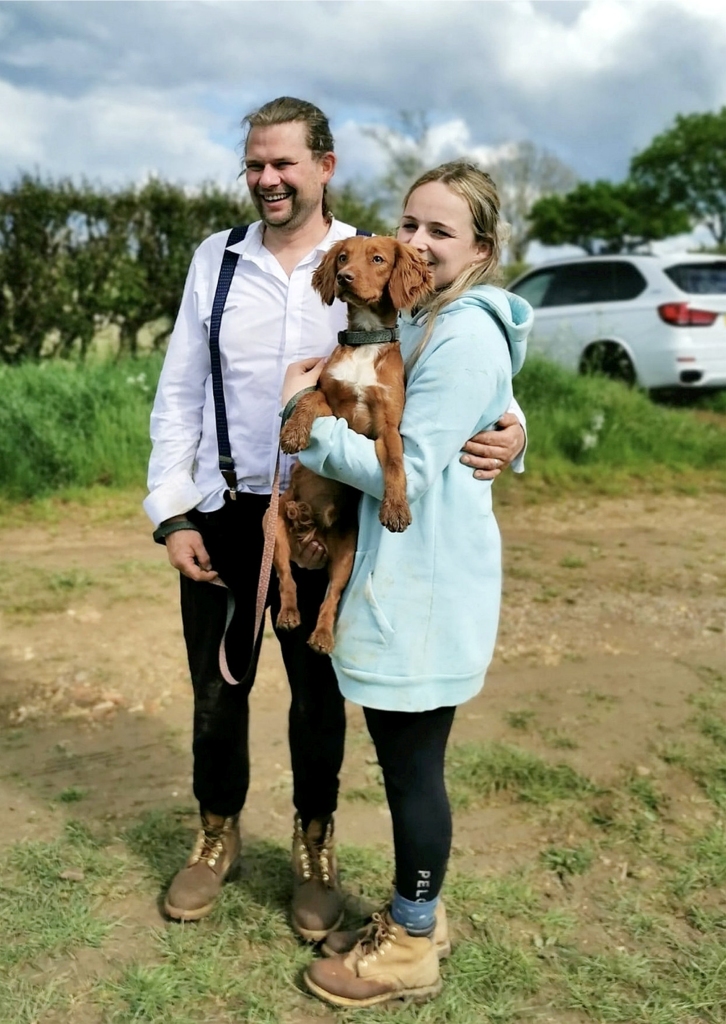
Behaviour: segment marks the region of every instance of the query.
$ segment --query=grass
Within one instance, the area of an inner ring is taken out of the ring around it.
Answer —
[[[523,484],[534,501],[539,491],[556,483],[560,489],[581,489],[604,493],[620,493],[627,487],[669,488],[692,494],[704,486],[726,486],[726,427],[720,418],[726,413],[726,392],[721,396],[689,396],[690,406],[655,403],[642,393],[601,378],[581,378],[543,359],[532,357],[515,380],[515,392],[527,414],[529,439],[526,476],[520,481],[505,473],[496,488],[503,498]],[[162,359],[156,354],[133,361],[91,363],[80,365],[58,362],[0,368],[0,500],[37,502],[53,492],[77,498],[83,489],[143,488],[149,449],[148,418]]]
[[[0,409],[0,489],[4,497],[14,501],[35,498],[68,488],[98,485],[119,488],[143,483],[149,450],[148,425],[151,399],[160,367],[159,357],[150,357],[137,362],[76,364],[57,362],[0,368],[0,388],[3,398]]]
[[[452,806],[461,809],[476,805],[498,793],[509,795],[519,801],[545,806],[558,800],[575,799],[594,792],[595,788],[591,782],[564,763],[552,764],[520,748],[500,743],[468,743],[452,745],[448,756],[448,782]]]
[[[572,769],[508,745],[467,743],[451,747],[449,778],[452,797],[460,807],[493,807],[503,799],[521,803],[552,839],[521,851],[517,862],[462,872],[455,854],[444,892],[454,940],[454,954],[442,965],[444,992],[430,1004],[364,1011],[334,1011],[341,1024],[404,1024],[515,1024],[526,1021],[568,1020],[637,1024],[719,1024],[726,999],[726,825],[716,801],[709,797],[710,820],[670,816],[669,803],[649,777],[626,768],[608,789],[599,789]],[[68,1024],[79,1019],[90,1024],[300,1024],[333,1017],[305,992],[301,977],[314,952],[296,941],[288,926],[289,858],[287,846],[272,841],[246,841],[242,878],[226,887],[211,916],[191,927],[149,922],[149,911],[190,849],[194,819],[186,808],[146,814],[114,836],[71,821],[54,842],[15,843],[0,863],[0,1018],[3,1024]],[[343,845],[340,855],[348,901],[347,926],[354,926],[389,894],[391,865],[387,850]],[[681,747],[681,761],[665,760],[669,771],[691,774],[704,746],[720,752],[724,682],[711,672],[695,702],[698,717],[708,708],[708,726]],[[96,969],[88,974],[73,967],[97,952]]]

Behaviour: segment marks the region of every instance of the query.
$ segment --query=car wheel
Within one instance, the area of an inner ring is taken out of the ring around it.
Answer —
[[[580,364],[580,373],[588,375],[600,374],[622,382],[629,386],[633,386],[636,382],[636,376],[635,369],[631,360],[627,353],[621,346],[614,343],[600,342],[589,347],[583,354]]]

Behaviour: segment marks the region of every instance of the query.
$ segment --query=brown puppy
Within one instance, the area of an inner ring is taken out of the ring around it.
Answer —
[[[281,433],[281,449],[290,454],[306,448],[315,417],[330,415],[345,418],[352,429],[373,439],[384,476],[384,495],[379,513],[382,524],[395,533],[405,530],[412,520],[407,500],[402,441],[399,432],[405,394],[404,369],[395,327],[397,310],[411,307],[431,290],[430,268],[416,250],[391,238],[355,236],[338,242],[328,251],[313,276],[313,286],[329,306],[338,297],[348,305],[348,330],[339,334],[340,343],[327,361],[315,391],[302,396]],[[274,565],[280,582],[281,609],[277,622],[278,628],[293,629],[301,623],[289,560],[315,532],[325,545],[328,553],[329,587],[315,629],[308,642],[318,653],[331,653],[334,645],[333,628],[339,600],[352,571],[357,535],[358,491],[334,481],[326,480],[297,463],[289,487],[281,497],[275,547]]]

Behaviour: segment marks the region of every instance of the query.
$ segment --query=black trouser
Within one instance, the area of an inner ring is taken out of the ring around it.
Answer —
[[[218,655],[227,615],[227,589],[213,584],[195,582],[181,575],[181,602],[183,626],[194,693],[193,772],[194,794],[202,809],[225,817],[238,813],[244,805],[249,785],[249,694],[254,681],[261,640],[256,648],[254,663],[246,677],[237,687],[224,682],[220,673]],[[327,572],[294,568],[302,626],[288,632],[276,630],[291,690],[289,737],[294,788],[293,801],[306,826],[311,819],[330,816],[337,806],[338,778],[344,751],[345,717],[344,704],[329,657],[314,653],[306,641],[314,627],[327,586]],[[258,580],[263,546],[262,518],[269,503],[269,496],[242,494],[212,513],[189,512],[189,516],[200,528],[212,565],[235,596],[235,612],[227,634],[226,648],[228,664],[235,678],[244,674],[251,657]],[[273,571],[268,597],[274,624],[280,605],[277,579]]]
[[[396,873],[396,887],[400,895],[409,900],[426,902],[438,895],[442,886],[450,852],[452,832],[451,812],[444,780],[444,765],[446,746],[455,715],[455,707],[443,707],[431,711],[421,712],[384,711],[365,708],[365,717],[383,774],[387,798],[392,817]]]

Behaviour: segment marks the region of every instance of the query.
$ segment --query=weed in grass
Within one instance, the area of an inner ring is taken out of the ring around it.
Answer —
[[[689,855],[681,864],[672,882],[673,891],[680,899],[696,891],[711,888],[722,888],[726,883],[726,827],[722,822],[711,826],[689,844]]]
[[[494,876],[483,879],[462,875],[452,875],[446,878],[445,899],[450,912],[457,916],[471,920],[476,926],[486,928],[490,922],[502,918],[506,919],[531,916],[539,907],[539,897],[532,885],[529,873],[524,869],[518,869],[500,876]]]
[[[527,731],[532,723],[536,718],[536,711],[526,710],[519,710],[506,713],[504,717],[506,722],[511,728],[522,731]]]
[[[131,851],[137,855],[146,865],[147,869],[155,880],[164,884],[168,883],[188,857],[198,825],[198,817],[196,812],[167,812],[160,811],[147,814],[140,822],[126,830],[122,837]],[[195,822],[192,827],[184,823],[185,818],[190,822]]]
[[[69,1015],[70,1001],[68,994],[64,991],[61,979],[50,979],[40,984],[30,978],[6,973],[0,965],[0,1024],[39,1024],[39,1022],[69,1020],[74,1019]]]
[[[0,968],[27,963],[42,954],[55,956],[83,946],[99,946],[113,924],[96,916],[92,910],[99,896],[110,891],[124,869],[123,862],[101,850],[95,842],[80,838],[83,833],[70,829],[63,838],[50,843],[20,843],[13,847],[2,863],[2,899],[0,903],[0,927],[5,940],[0,945]]]
[[[343,790],[343,797],[349,801],[369,803],[379,805],[385,803],[385,794],[382,770],[377,762],[367,766],[365,774],[368,785]]]
[[[69,804],[83,800],[88,794],[88,790],[75,786],[70,786],[61,791],[56,798],[59,802]]]
[[[544,743],[549,747],[553,749],[569,749],[571,750],[578,749],[579,745],[573,738],[563,731],[551,728],[541,730],[540,735]]]
[[[559,564],[562,568],[573,569],[585,568],[586,563],[581,557],[567,555],[560,560]]]
[[[699,728],[703,735],[709,739],[721,749],[726,750],[726,722],[723,718],[712,715],[704,715],[699,722]]]
[[[674,744],[661,751],[660,756],[666,763],[679,766],[686,770],[714,804],[721,809],[726,808],[726,752],[712,746],[696,748],[686,747],[682,744]]]
[[[663,795],[649,778],[635,774],[630,777],[626,783],[626,789],[633,796],[649,811],[654,814],[658,813],[662,809],[665,799]]]
[[[587,846],[566,848],[550,847],[540,852],[540,858],[545,867],[554,872],[561,878],[568,875],[577,875],[582,874],[588,870],[592,863],[593,857],[593,850]]]
[[[566,764],[551,764],[524,750],[500,743],[482,744],[469,743],[455,745],[450,748],[447,774],[452,805],[456,807],[466,807],[497,792],[508,792],[518,800],[538,804],[546,804],[556,800],[580,797],[595,790],[592,783]]]
[[[691,927],[704,934],[719,933],[726,933],[726,910],[709,908],[691,904],[685,909],[684,918]]]

